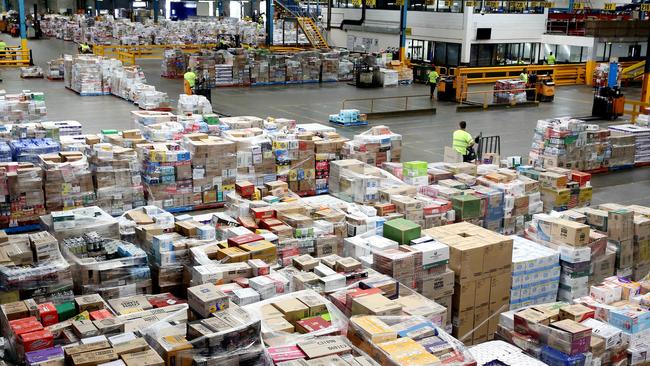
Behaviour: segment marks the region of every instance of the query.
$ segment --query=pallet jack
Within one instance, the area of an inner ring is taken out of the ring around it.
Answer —
[[[550,75],[544,75],[540,76],[536,74],[529,75],[528,83],[526,86],[527,89],[536,89],[534,90],[526,90],[527,100],[534,101],[536,96],[538,101],[543,102],[552,102],[554,99],[555,87],[555,83]]]
[[[592,107],[592,112],[590,116],[576,117],[577,118],[585,121],[614,120],[623,115],[624,111],[625,97],[620,88],[620,84],[618,78],[619,63],[615,61],[611,61],[608,76],[607,86],[595,88]]]

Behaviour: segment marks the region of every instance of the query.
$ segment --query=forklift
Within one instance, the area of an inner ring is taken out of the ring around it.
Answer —
[[[607,86],[603,87],[599,87],[595,90],[592,109],[592,118],[597,119],[610,120],[614,120],[623,115],[624,110],[625,98],[620,88],[619,69],[619,65],[617,61],[611,61],[608,75]]]
[[[528,89],[535,89],[533,90],[526,90],[527,101],[534,101],[537,96],[537,101],[544,102],[552,102],[554,99],[555,87],[555,83],[550,75],[547,74],[540,76],[536,74],[530,74],[528,80],[526,87]]]

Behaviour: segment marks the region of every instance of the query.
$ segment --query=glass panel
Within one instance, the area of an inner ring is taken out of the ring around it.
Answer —
[[[459,44],[452,43],[448,43],[447,52],[447,61],[446,65],[451,66],[458,66],[460,62],[460,55],[461,45]]]
[[[444,42],[436,42],[435,44],[434,63],[437,65],[442,65],[446,64],[446,43]]]

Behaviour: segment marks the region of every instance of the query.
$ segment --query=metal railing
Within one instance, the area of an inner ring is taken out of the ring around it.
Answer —
[[[632,100],[628,100],[626,99],[624,103],[625,104],[624,108],[624,115],[629,115],[631,123],[636,123],[637,116],[643,114],[648,114],[650,111],[650,103]],[[625,108],[629,105],[631,105],[631,109]]]
[[[374,113],[387,113],[413,111],[419,111],[431,109],[433,105],[431,102],[430,95],[411,95],[407,96],[396,96],[384,97],[368,98],[346,99],[342,101],[342,109],[347,109],[351,108],[358,109],[363,113],[371,114]],[[423,104],[413,100],[417,98],[426,98],[427,102]]]
[[[0,51],[0,66],[12,67],[23,66],[30,66],[30,49],[26,48],[27,49],[19,48],[20,47],[13,48],[7,47],[4,51]]]

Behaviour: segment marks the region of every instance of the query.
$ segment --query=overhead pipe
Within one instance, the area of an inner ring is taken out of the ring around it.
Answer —
[[[344,19],[341,23],[339,27],[342,31],[345,25],[350,25],[361,26],[365,22],[366,12],[366,0],[362,0],[362,6],[361,10],[362,10],[361,18],[357,20],[348,19]],[[329,23],[329,19],[328,17],[328,21]]]

